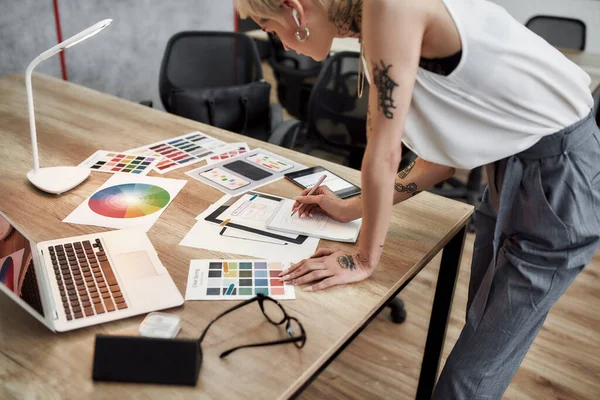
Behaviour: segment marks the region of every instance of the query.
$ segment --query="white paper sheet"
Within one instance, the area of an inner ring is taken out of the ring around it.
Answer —
[[[191,260],[185,296],[185,300],[243,300],[251,298],[260,293],[279,300],[295,299],[295,293],[294,286],[285,284],[278,276],[282,271],[289,268],[289,262],[270,260]]]
[[[145,176],[164,158],[161,156],[143,156],[135,154],[129,154],[125,152],[116,152],[112,151],[98,150],[79,165],[79,167],[89,168],[94,172],[101,172],[117,174],[127,174],[135,176]]]
[[[224,160],[214,164],[208,165],[186,172],[187,175],[199,181],[230,195],[238,195],[258,188],[283,178],[286,173],[298,171],[306,168],[306,166],[292,161],[285,158],[262,149],[255,149],[230,159]],[[259,180],[254,180],[238,172],[230,170],[226,165],[237,161],[241,161],[260,170],[270,173],[271,175]],[[204,173],[218,168],[224,170],[227,175],[231,175],[242,180],[251,183],[234,188],[225,186],[228,180],[223,174],[223,184],[216,183],[216,179],[211,180]],[[265,156],[271,157],[284,165],[277,167],[270,168],[266,167],[266,163],[262,161]]]
[[[248,144],[241,142],[236,143],[231,143],[218,149],[213,155],[206,157],[206,161],[208,165],[218,163],[224,160],[230,159],[246,153],[250,150]]]
[[[69,215],[62,221],[68,223],[99,226],[118,229],[135,228],[143,229],[147,232],[188,181],[163,178],[125,175],[114,175],[93,194],[83,202]]]
[[[346,223],[338,222],[323,214],[317,213],[311,217],[305,216],[300,218],[297,212],[292,216],[292,210],[295,200],[285,199],[277,210],[273,214],[271,219],[267,223],[267,227],[274,230],[284,232],[301,234],[334,241],[347,242],[356,242],[362,223],[362,219],[360,219]]]
[[[212,137],[199,131],[195,131],[181,136],[158,142],[126,151],[129,153],[148,156],[155,155],[160,155],[164,157],[153,170],[162,174],[202,161],[227,144],[226,142]]]
[[[189,247],[262,258],[275,259],[293,263],[298,262],[313,255],[318,247],[319,239],[309,237],[301,244],[295,244],[237,229],[204,221],[205,218],[232,198],[230,196],[224,196],[195,218],[197,222],[180,243],[180,245]],[[298,235],[290,235],[291,238]]]

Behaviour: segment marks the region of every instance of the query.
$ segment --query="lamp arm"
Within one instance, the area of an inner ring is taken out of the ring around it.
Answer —
[[[42,61],[42,57],[37,57],[30,63],[26,70],[25,78],[27,98],[29,118],[31,140],[34,166],[34,170],[36,173],[39,169],[39,161],[38,154],[37,137],[35,121],[34,107],[32,85],[32,75],[33,71],[38,64]]]

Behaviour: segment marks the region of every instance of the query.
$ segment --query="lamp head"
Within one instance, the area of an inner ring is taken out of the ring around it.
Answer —
[[[106,19],[101,21],[71,37],[65,40],[57,45],[46,51],[39,56],[42,61],[52,56],[89,38],[100,32],[102,30],[112,22],[112,19]]]

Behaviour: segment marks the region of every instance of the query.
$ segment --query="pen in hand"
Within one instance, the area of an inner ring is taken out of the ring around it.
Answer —
[[[306,196],[308,196],[312,195],[315,191],[323,182],[326,178],[326,174],[324,174],[315,185],[314,185]],[[293,213],[292,211],[291,217],[293,217],[299,207],[298,205],[298,201],[297,200],[294,204],[293,209]]]

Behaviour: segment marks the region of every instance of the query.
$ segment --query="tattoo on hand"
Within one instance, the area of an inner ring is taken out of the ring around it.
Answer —
[[[401,171],[399,172],[397,176],[402,179],[406,178],[411,171],[415,165],[415,164],[414,160],[413,162]]]
[[[409,183],[409,184],[405,186],[399,183],[395,183],[394,187],[396,191],[400,193],[405,192],[411,194],[415,194],[413,193],[417,192],[417,187],[416,183]]]
[[[346,254],[346,255],[338,257],[338,259],[337,260],[341,268],[353,271],[356,269],[356,265],[352,256],[353,255]]]
[[[393,89],[399,85],[389,77],[389,70],[392,66],[391,64],[386,66],[382,59],[380,65],[374,62],[373,63],[373,68],[374,82],[378,91],[378,110],[381,110],[387,119],[393,119],[393,115],[392,109],[398,108],[394,105],[393,94]]]
[[[330,21],[334,24],[338,31],[338,34],[342,36],[346,36],[350,34],[356,34],[360,33],[362,21],[362,0],[343,0],[338,2],[333,1],[329,8],[328,15]]]

